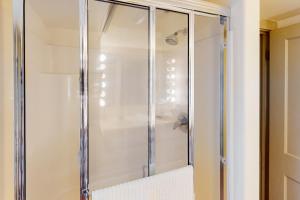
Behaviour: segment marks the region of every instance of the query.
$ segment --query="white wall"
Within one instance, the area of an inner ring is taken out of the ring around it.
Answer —
[[[13,177],[13,98],[13,68],[12,64],[13,46],[13,42],[12,11],[12,0],[0,0],[0,199],[6,200],[13,199],[14,194]]]
[[[232,67],[229,72],[232,79],[229,96],[230,104],[231,107],[229,117],[230,122],[229,131],[231,139],[229,142],[229,153],[230,158],[229,163],[230,167],[229,172],[230,177],[229,182],[230,189],[230,200],[259,200],[259,77],[259,0],[231,0],[231,27],[233,39]]]

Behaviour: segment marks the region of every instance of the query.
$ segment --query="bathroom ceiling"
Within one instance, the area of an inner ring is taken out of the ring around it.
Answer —
[[[261,19],[266,20],[273,20],[278,21],[276,20],[281,20],[288,17],[300,14],[300,1],[298,0],[260,0],[260,11]],[[207,0],[207,1],[221,5],[229,6],[231,2],[236,1],[238,0]]]
[[[295,15],[300,14],[300,1],[298,0],[261,0],[261,19],[281,20],[287,17]]]
[[[230,0],[206,0],[206,1],[218,4],[219,5],[225,6],[229,6],[230,4]]]
[[[26,2],[29,2],[37,13],[44,18],[47,25],[53,25],[59,23],[62,27],[69,28],[78,28],[78,3],[74,3],[74,0],[53,0],[49,1],[35,0],[29,0]],[[273,19],[277,20],[286,16],[285,14],[289,12],[292,14],[300,14],[300,5],[299,0],[261,0],[261,19]],[[207,0],[207,1],[215,3],[226,6],[230,5],[230,0]],[[54,7],[56,11],[54,16],[52,11]],[[57,7],[58,4],[61,7]]]

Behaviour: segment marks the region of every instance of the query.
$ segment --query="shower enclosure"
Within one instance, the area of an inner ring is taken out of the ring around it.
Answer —
[[[228,22],[228,11],[213,4],[194,2],[186,3],[134,0],[130,1],[86,0],[73,1],[69,0],[14,0],[15,66],[15,166],[16,200],[45,200],[92,199],[90,192],[190,165],[194,167],[194,187],[196,199],[216,200],[226,198],[226,147],[226,134],[224,130],[224,111],[226,55],[226,37]]]

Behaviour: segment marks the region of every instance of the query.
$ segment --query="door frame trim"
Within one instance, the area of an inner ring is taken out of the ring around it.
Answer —
[[[261,30],[260,33],[260,92],[260,196],[261,200],[269,200],[269,112],[270,112],[269,108],[270,88],[269,89],[270,83],[270,62],[267,57],[269,53],[270,49],[270,31]]]

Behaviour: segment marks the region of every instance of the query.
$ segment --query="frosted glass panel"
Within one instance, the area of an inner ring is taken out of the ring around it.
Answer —
[[[156,172],[159,173],[182,167],[188,165],[188,16],[189,15],[171,11],[158,9],[156,18],[157,22],[156,27],[156,60],[156,125],[155,130],[156,144]]]
[[[195,187],[196,199],[199,200],[203,199],[210,200],[220,199],[220,79],[221,57],[221,51],[224,34],[224,26],[220,24],[220,17],[195,16],[195,46],[194,89],[194,100],[195,104],[194,117],[195,123],[194,127],[195,159]]]
[[[90,189],[93,190],[110,186],[136,179],[141,178],[148,175],[148,73],[149,38],[148,27],[148,10],[143,8],[132,7],[98,1],[90,0],[89,5],[89,95],[89,117],[90,139]]]
[[[80,63],[79,54],[79,16],[78,3],[72,2],[68,0],[55,1],[41,0],[25,0],[25,39],[26,47],[25,51],[26,99],[26,199],[31,200],[52,200],[57,199],[72,200],[79,199],[79,187],[80,180],[78,152],[79,152],[80,109],[79,98],[79,67]]]

